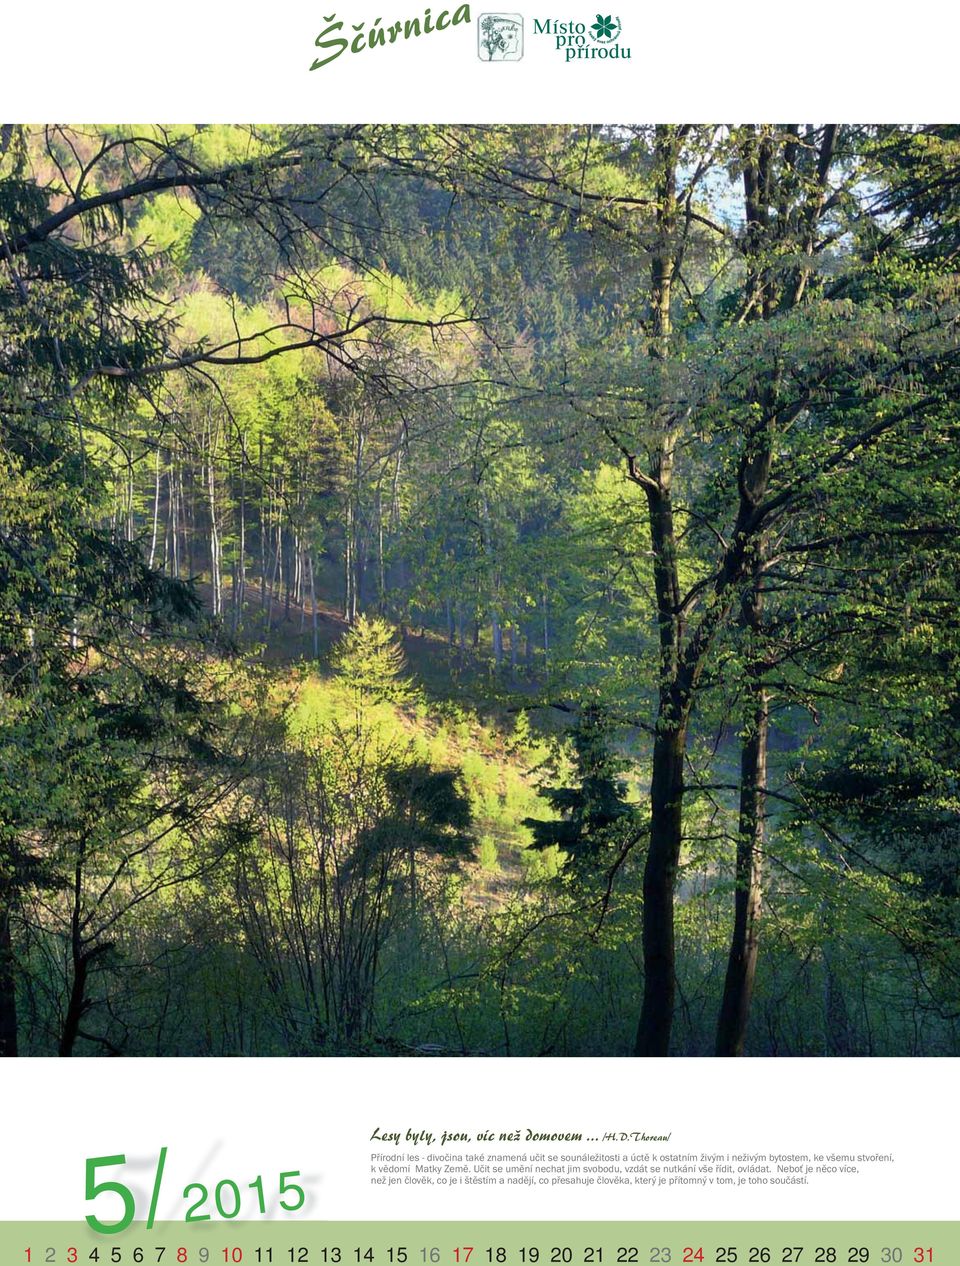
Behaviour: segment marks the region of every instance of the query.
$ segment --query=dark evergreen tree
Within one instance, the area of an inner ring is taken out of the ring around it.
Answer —
[[[630,763],[616,754],[611,745],[610,722],[603,708],[594,703],[584,706],[570,735],[574,756],[574,768],[578,781],[572,786],[543,788],[540,793],[561,816],[557,819],[524,818],[524,823],[533,833],[533,847],[542,850],[556,845],[567,854],[567,867],[595,864],[613,840],[613,828],[633,818],[635,810],[626,800],[627,784],[621,776]]]

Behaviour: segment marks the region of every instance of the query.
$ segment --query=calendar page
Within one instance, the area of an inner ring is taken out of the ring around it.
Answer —
[[[953,92],[956,21],[926,4],[892,22],[842,5],[531,9],[393,2],[226,10],[174,1],[149,14],[109,0],[94,10],[56,3],[4,16],[0,136],[0,1013],[2,1266],[666,1266],[958,1266],[956,1064],[960,1053],[960,643],[956,615],[960,576],[960,135]]]

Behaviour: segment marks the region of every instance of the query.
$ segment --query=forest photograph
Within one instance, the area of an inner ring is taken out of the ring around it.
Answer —
[[[720,1057],[953,1056],[960,1041],[960,125],[612,124],[597,125],[1,125],[0,130],[0,1056]]]

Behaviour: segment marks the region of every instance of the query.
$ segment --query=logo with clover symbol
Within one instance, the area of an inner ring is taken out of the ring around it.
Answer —
[[[628,43],[621,39],[622,29],[620,17],[610,14],[597,13],[595,21],[588,24],[585,15],[582,20],[547,17],[533,19],[533,36],[547,36],[565,63],[592,62],[621,63],[631,60],[632,50]]]
[[[619,18],[609,15],[596,14],[596,21],[589,27],[592,38],[599,43],[609,43],[618,39],[622,29]]]

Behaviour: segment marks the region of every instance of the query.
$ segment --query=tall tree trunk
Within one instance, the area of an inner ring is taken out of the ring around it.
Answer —
[[[0,1057],[16,1057],[18,1053],[18,1037],[16,999],[16,983],[10,920],[10,898],[8,892],[0,892]]]
[[[160,495],[161,476],[160,471],[160,448],[158,444],[155,456],[155,482],[151,542],[148,563],[149,569],[154,567],[158,534]]]
[[[752,552],[752,576],[741,602],[741,628],[750,645],[747,669],[748,685],[748,711],[741,747],[740,803],[735,874],[734,925],[718,1022],[716,1049],[717,1056],[742,1056],[744,1048],[757,964],[759,924],[762,910],[762,872],[765,837],[765,811],[769,725],[769,696],[763,680],[767,664],[761,641],[763,630],[763,603],[762,582],[764,566],[763,537],[759,536]]]
[[[384,538],[383,503],[383,492],[382,483],[378,483],[376,508],[377,520],[377,608],[380,615],[384,614],[386,607],[386,580]]]
[[[180,579],[180,536],[179,532],[180,492],[175,464],[173,461],[168,477],[168,485],[170,512],[171,550],[171,559],[172,573],[175,578]]]
[[[284,618],[288,623],[290,619],[291,593],[295,577],[296,555],[296,539],[294,531],[289,531],[288,536],[289,549],[286,553],[290,556],[286,561],[286,567],[281,573],[281,583],[284,588]]]
[[[757,397],[759,413],[745,437],[738,472],[739,503],[736,520],[717,573],[712,593],[693,632],[686,638],[671,490],[678,424],[669,407],[670,383],[666,381],[661,399],[661,436],[647,472],[640,472],[633,457],[628,457],[628,472],[647,494],[660,645],[660,687],[651,784],[650,844],[644,874],[644,998],[635,1051],[644,1056],[668,1055],[675,997],[674,891],[682,841],[683,811],[683,771],[687,731],[695,693],[714,635],[727,617],[738,587],[757,565],[760,525],[757,512],[767,489],[772,459],[780,373],[779,363],[762,380]],[[658,235],[651,256],[651,290],[650,355],[655,367],[670,356],[671,297],[682,254],[678,241],[677,172],[681,149],[680,132],[671,126],[657,126],[655,148]],[[771,316],[777,305],[763,258],[767,245],[771,150],[769,134],[755,130],[745,147],[743,179],[747,222],[747,318],[755,320]],[[755,964],[755,945],[745,959]]]
[[[465,662],[466,652],[466,639],[464,615],[462,605],[458,602],[456,605],[456,615],[458,658],[461,665]]]
[[[363,521],[357,513],[354,518],[355,534],[353,551],[354,569],[355,573],[353,587],[354,609],[354,619],[364,607],[364,586],[366,570],[366,545],[363,535]]]
[[[295,599],[300,611],[299,628],[299,633],[304,633],[306,614],[305,607],[305,573],[303,544],[298,531],[294,538],[295,560]]]
[[[218,617],[222,615],[222,588],[220,531],[217,516],[216,495],[211,436],[207,457],[207,491],[210,522],[210,557],[213,609],[213,614]]]
[[[354,623],[356,612],[354,589],[354,568],[352,555],[353,541],[352,505],[348,502],[346,509],[346,516],[344,542],[344,618],[350,624]]]
[[[273,608],[279,605],[282,588],[284,559],[283,544],[283,503],[282,487],[277,503],[276,539],[274,565],[271,589],[271,619]]]
[[[241,460],[239,502],[239,529],[237,581],[235,599],[235,632],[242,625],[245,600],[246,578],[246,527],[245,442],[241,447]]]
[[[134,508],[135,502],[133,464],[131,460],[129,460],[127,470],[127,492],[125,537],[128,542],[133,542],[135,535],[135,523]]]
[[[62,1057],[70,1057],[79,1033],[80,1023],[87,1008],[86,989],[89,961],[89,955],[84,949],[81,924],[82,910],[82,888],[86,846],[85,838],[78,841],[78,849],[74,868],[73,891],[73,903],[71,915],[71,943],[72,978],[67,1007],[61,1032],[58,1055]]]
[[[644,904],[643,921],[644,994],[635,1047],[635,1055],[647,1057],[666,1056],[669,1052],[676,986],[675,967],[674,894],[681,843],[684,781],[683,770],[686,745],[686,726],[666,723],[658,727],[654,743],[651,784],[650,842],[643,883]]]
[[[762,873],[765,827],[765,799],[769,718],[769,702],[766,690],[759,684],[754,693],[754,710],[748,732],[742,741],[740,803],[735,883],[735,917],[717,1031],[716,1052],[717,1056],[743,1056],[758,957],[758,936],[762,905]]]
[[[649,847],[644,869],[643,946],[644,993],[635,1046],[637,1056],[657,1057],[669,1054],[676,990],[675,959],[674,895],[682,838],[684,780],[683,775],[691,693],[678,688],[679,651],[681,638],[678,556],[671,493],[675,443],[674,421],[668,414],[661,419],[661,437],[651,457],[651,474],[641,477],[647,500],[660,645],[659,698],[651,771]],[[658,241],[651,255],[651,318],[649,354],[656,368],[666,361],[670,352],[672,288],[676,269],[676,172],[680,148],[673,127],[657,126],[655,145]]]
[[[80,1028],[80,1023],[87,1008],[86,993],[86,986],[88,971],[88,958],[81,952],[74,952],[71,989],[57,1054],[61,1057],[68,1057],[72,1056]]]
[[[544,656],[544,671],[546,675],[549,671],[550,652],[549,607],[548,586],[545,577],[542,584],[541,603],[542,641]]]
[[[314,573],[314,560],[312,550],[308,555],[309,578],[312,621],[313,658],[319,659],[319,642],[318,619]]]
[[[355,440],[352,503],[352,510],[350,518],[350,530],[351,534],[350,557],[353,573],[350,584],[351,593],[348,620],[353,625],[364,602],[363,588],[366,561],[365,554],[364,526],[366,517],[364,512],[363,461],[367,440],[364,417],[358,417]]]
[[[270,496],[267,492],[268,482],[265,474],[263,448],[263,438],[261,434],[259,441],[259,454],[258,463],[260,486],[260,491],[258,512],[259,526],[260,580],[260,602],[261,612],[267,609],[267,574],[268,540],[270,508]]]
[[[192,577],[198,574],[195,552],[197,547],[196,472],[190,471],[190,492],[189,503],[184,490],[184,472],[182,464],[178,475],[179,481],[180,523],[183,540],[181,547],[181,558],[186,557],[187,565],[187,576]]]
[[[824,1057],[846,1056],[852,1053],[850,1039],[848,1014],[843,989],[834,969],[834,941],[836,917],[830,902],[826,897],[820,902],[818,923],[822,971],[822,1024],[823,1038],[822,1053]],[[825,865],[835,865],[837,858],[827,839],[821,837],[816,849]]]

